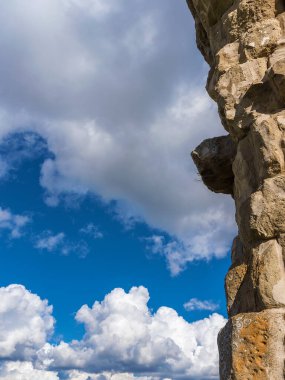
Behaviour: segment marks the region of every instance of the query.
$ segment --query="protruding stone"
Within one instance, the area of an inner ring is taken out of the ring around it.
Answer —
[[[231,7],[235,0],[186,0],[191,10],[194,8],[197,13],[200,20],[201,20],[202,24],[206,31],[212,26],[216,24],[221,18],[226,11]]]
[[[268,76],[269,76],[273,90],[276,94],[277,97],[281,97],[282,100],[285,101],[285,57],[279,58],[277,61],[275,56],[272,58],[276,61],[272,63],[272,64],[270,68]],[[282,56],[283,54],[283,49],[282,51]],[[281,54],[281,51],[278,52]]]
[[[236,154],[236,145],[229,136],[222,136],[216,138],[204,140],[191,154],[205,185],[212,191],[219,193],[232,194],[233,192],[233,185],[234,179],[232,169],[232,164]]]

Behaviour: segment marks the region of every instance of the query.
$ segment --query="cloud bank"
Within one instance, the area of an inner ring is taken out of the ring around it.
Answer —
[[[167,307],[160,307],[155,313],[148,308],[149,294],[145,287],[133,287],[128,293],[119,288],[106,295],[102,302],[96,301],[91,308],[85,304],[76,312],[75,320],[84,325],[85,333],[82,339],[54,344],[49,342],[52,334],[55,321],[52,315],[52,306],[19,284],[0,288],[0,353],[0,377],[4,379],[22,380],[26,378],[30,380],[39,376],[43,379],[98,380],[139,379],[143,380],[182,379],[199,379],[218,378],[218,356],[216,340],[218,331],[227,322],[220,314],[214,314],[202,320],[190,323],[178,315],[176,311]]]
[[[125,223],[141,221],[169,236],[168,242],[160,247],[160,253],[165,256],[172,274],[178,274],[192,260],[224,257],[235,232],[233,207],[230,199],[209,193],[201,183],[189,156],[189,151],[204,138],[222,133],[216,110],[203,89],[207,69],[196,51],[193,23],[185,1],[160,0],[146,3],[142,0],[119,0],[111,7],[101,0],[32,0],[27,4],[19,0],[4,2],[0,18],[1,80],[0,103],[0,140],[16,132],[28,131],[39,134],[46,142],[54,157],[46,159],[42,166],[40,182],[45,191],[45,201],[52,206],[57,205],[63,193],[70,192],[81,194],[93,192],[105,202],[116,201],[118,214]],[[7,163],[0,161],[0,174],[7,173]]]

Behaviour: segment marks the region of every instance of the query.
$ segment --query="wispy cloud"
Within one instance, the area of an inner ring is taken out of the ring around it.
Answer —
[[[86,257],[90,251],[87,243],[80,239],[76,240],[72,240],[67,237],[65,233],[61,232],[57,233],[53,233],[52,231],[45,231],[35,238],[34,247],[40,250],[45,250],[49,252],[55,252],[57,251],[66,256],[72,253],[74,253],[82,258]]]
[[[196,298],[193,298],[191,299],[183,305],[185,309],[185,310],[190,311],[198,310],[213,311],[211,312],[218,310],[220,306],[219,305],[219,304],[209,300],[200,300]]]
[[[9,168],[7,163],[6,160],[5,160],[2,158],[0,158],[0,179],[4,177],[5,177],[8,172],[8,168]]]
[[[104,237],[103,233],[100,231],[99,227],[93,224],[94,223],[90,223],[80,229],[80,233],[87,235],[92,238],[95,239],[100,239]]]
[[[181,232],[181,237],[179,234],[175,235],[153,235],[145,239],[148,248],[154,253],[164,255],[169,269],[172,275],[175,276],[185,269],[188,264],[196,260],[208,260],[214,257],[221,258],[225,256],[229,250],[231,245],[231,237],[235,230],[235,224],[226,205],[218,204],[204,209],[199,207],[194,213],[190,213],[184,222],[190,229],[190,233],[186,232]],[[225,235],[229,236],[225,239]]]
[[[53,235],[52,232],[48,231],[44,233],[45,236],[38,239],[35,244],[35,248],[46,250],[50,252],[57,250],[58,248],[62,246],[65,238],[65,234],[63,232],[56,234]]]
[[[10,238],[14,239],[19,238],[25,233],[24,229],[29,222],[31,222],[31,218],[25,215],[13,214],[9,209],[5,209],[0,207],[0,231],[7,232]]]

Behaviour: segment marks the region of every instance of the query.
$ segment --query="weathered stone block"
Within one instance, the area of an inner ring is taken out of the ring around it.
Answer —
[[[246,313],[237,315],[231,318],[219,334],[218,341],[220,356],[220,380],[280,380],[284,379],[284,366],[285,352],[284,348],[285,326],[285,309],[275,309],[263,311],[258,313]]]
[[[225,117],[230,121],[234,121],[236,113],[235,106],[241,99],[252,85],[261,83],[267,70],[267,58],[258,58],[256,59],[232,66],[224,73],[220,75],[215,74],[211,76],[209,80],[208,79],[207,89],[211,97],[215,100],[223,104]]]
[[[196,13],[200,19],[206,31],[207,30],[217,23],[225,12],[231,7],[235,0],[187,0],[188,5],[191,10],[195,9]]]
[[[271,178],[265,179],[261,189],[252,194],[250,198],[237,208],[236,218],[243,241],[249,243],[253,242],[255,240],[266,240],[274,238],[285,232],[285,176],[282,174]]]
[[[268,57],[273,52],[277,45],[282,33],[281,27],[279,21],[275,18],[270,18],[254,23],[248,31],[241,35],[241,42],[244,53],[247,59],[251,59],[261,57]]]
[[[263,183],[266,178],[273,177],[280,174],[284,171],[285,164],[284,157],[284,147],[282,143],[284,136],[284,132],[280,127],[275,119],[267,115],[259,115],[252,125],[246,137],[240,141],[238,145],[237,154],[233,164],[233,170],[235,178],[234,194],[238,210],[242,203],[246,201]]]
[[[285,57],[281,58],[281,57],[273,63],[270,69],[269,74],[269,79],[271,83],[273,90],[276,94],[276,96],[281,97],[284,102],[285,100]]]
[[[251,269],[249,257],[248,253],[244,248],[238,236],[234,240],[232,248],[232,264],[226,276],[225,281],[225,287],[227,302],[227,310],[229,316],[233,316],[239,313],[244,312],[252,311],[256,310],[254,295],[254,289],[250,271]]]
[[[257,248],[253,249],[252,260],[253,260],[252,267],[252,271],[251,275],[253,280],[253,285],[255,289],[257,309],[261,310],[264,309],[285,307],[285,271],[282,250],[282,248],[275,239],[273,239],[260,244]]]

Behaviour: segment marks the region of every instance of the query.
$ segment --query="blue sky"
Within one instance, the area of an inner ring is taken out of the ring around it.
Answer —
[[[119,0],[114,4],[99,0],[29,0],[24,4],[19,0],[12,0],[2,6],[0,29],[1,66],[0,119],[0,245],[2,256],[0,297],[3,308],[0,313],[0,379],[132,380],[207,379],[218,377],[216,337],[226,318],[223,279],[230,264],[229,249],[236,232],[232,202],[229,197],[212,194],[204,187],[190,158],[189,152],[204,138],[224,134],[217,117],[216,108],[203,89],[208,69],[196,48],[193,20],[184,1],[160,0],[147,3],[141,0]]]

